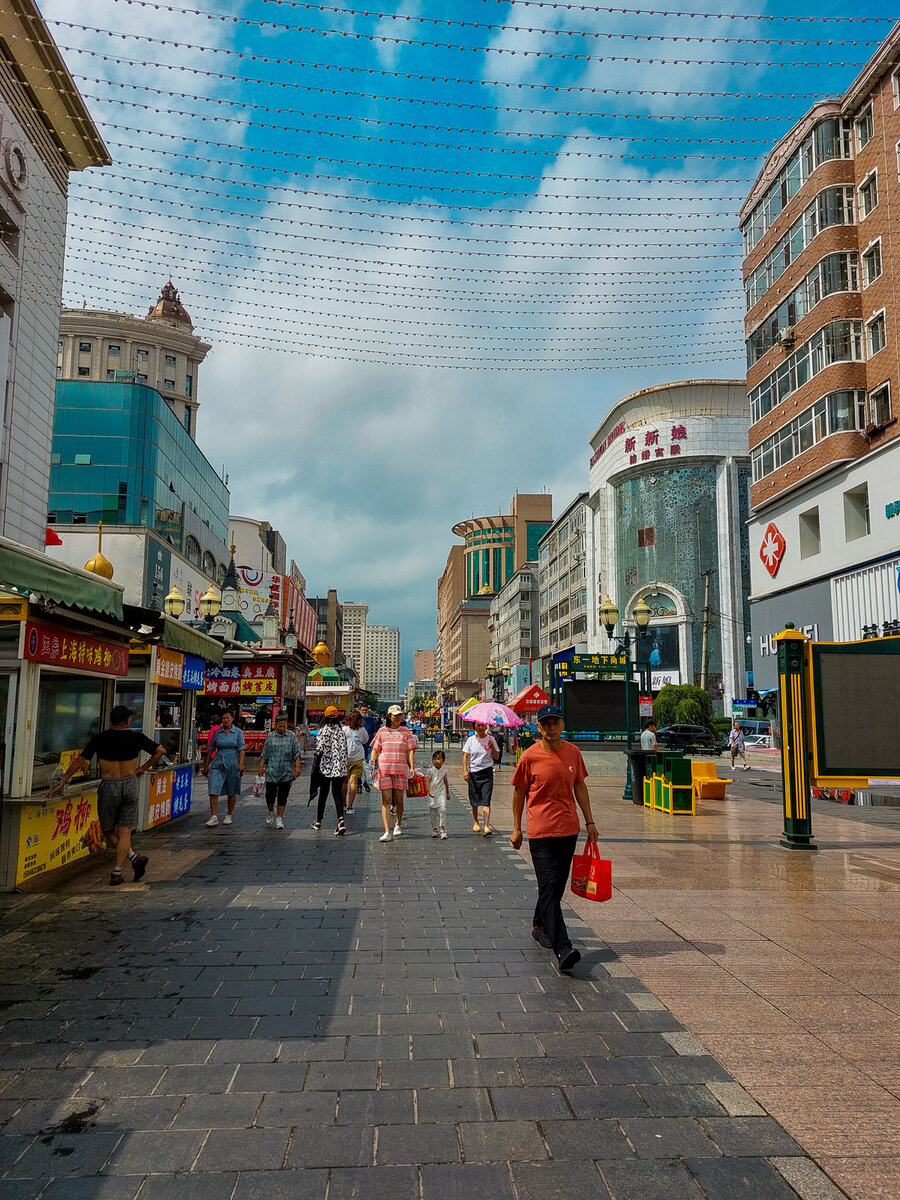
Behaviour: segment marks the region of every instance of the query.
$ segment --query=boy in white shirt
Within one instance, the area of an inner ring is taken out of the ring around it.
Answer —
[[[445,756],[443,751],[438,750],[433,753],[431,767],[427,769],[426,775],[428,780],[429,796],[429,804],[432,827],[431,836],[435,838],[439,836],[443,841],[448,837],[445,826],[446,818],[446,809],[449,798],[449,784],[447,770],[445,766]]]
[[[482,832],[483,836],[490,836],[492,832],[489,824],[493,782],[493,762],[500,758],[500,752],[494,737],[487,732],[487,724],[475,721],[475,732],[468,737],[463,746],[463,758],[464,778],[468,785],[469,801],[473,818],[473,832]],[[479,821],[479,806],[483,809],[484,827],[480,830]]]

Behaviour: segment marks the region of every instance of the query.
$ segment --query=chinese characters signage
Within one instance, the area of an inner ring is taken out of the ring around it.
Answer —
[[[590,466],[594,465],[604,453],[610,444],[625,431],[625,423],[618,423],[607,437],[600,445],[590,459]]]
[[[102,843],[97,812],[97,792],[92,790],[79,796],[63,797],[54,802],[25,805],[21,807],[16,882],[20,883],[48,871],[89,855],[93,849],[99,849]]]
[[[54,666],[107,675],[126,676],[128,669],[128,651],[127,647],[72,633],[68,630],[50,625],[29,621],[24,623],[22,657],[27,660]]]
[[[201,690],[204,685],[205,664],[203,659],[189,654],[185,654],[181,681],[181,687],[185,690]]]
[[[183,665],[183,656],[180,652],[169,650],[157,645],[155,652],[154,681],[158,684],[178,688],[182,687]]]
[[[190,810],[191,802],[192,767],[188,764],[175,769],[152,773],[150,777],[149,806],[148,810],[147,827],[151,828],[185,815]]]
[[[280,672],[280,664],[228,664],[222,667],[206,666],[204,694],[210,696],[275,696],[279,694]]]
[[[625,444],[625,451],[628,456],[629,465],[636,465],[639,461],[644,462],[674,456],[681,455],[681,443],[687,439],[687,431],[684,425],[672,425],[669,434],[669,444],[660,441],[660,431],[654,428],[645,430],[642,438],[638,435],[627,437]],[[661,436],[665,439],[665,431]]]
[[[587,671],[600,672],[605,671],[618,672],[626,668],[627,660],[624,655],[589,654],[585,655],[574,654],[568,659],[557,663],[556,668],[560,675],[566,675],[579,671]]]

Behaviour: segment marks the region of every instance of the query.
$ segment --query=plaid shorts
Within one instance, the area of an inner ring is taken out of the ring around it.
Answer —
[[[134,828],[138,818],[139,782],[135,774],[121,779],[104,779],[100,781],[98,792],[98,816],[102,831],[111,831],[120,827]]]

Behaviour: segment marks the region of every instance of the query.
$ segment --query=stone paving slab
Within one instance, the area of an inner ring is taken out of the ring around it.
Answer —
[[[425,804],[413,800],[402,838],[382,845],[377,807],[362,797],[344,838],[310,828],[310,811],[301,803],[288,808],[288,830],[265,830],[263,804],[244,799],[231,826],[206,831],[200,815],[143,839],[152,859],[146,882],[105,892],[89,890],[0,898],[0,1192],[6,1200],[213,1200],[380,1200],[548,1200],[581,1195],[616,1200],[741,1200],[842,1195],[801,1149],[583,922],[573,914],[570,931],[583,950],[582,963],[566,978],[529,936],[534,880],[504,839],[472,836],[466,806],[456,793],[446,842],[431,840]],[[179,855],[190,867],[178,878],[153,881],[155,852]]]

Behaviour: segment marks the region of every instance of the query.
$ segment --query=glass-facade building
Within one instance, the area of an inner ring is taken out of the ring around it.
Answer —
[[[52,523],[121,526],[143,526],[160,532],[176,550],[183,550],[185,511],[190,508],[218,542],[228,542],[229,495],[227,488],[161,394],[147,385],[131,382],[58,381],[52,446],[48,521]]]

